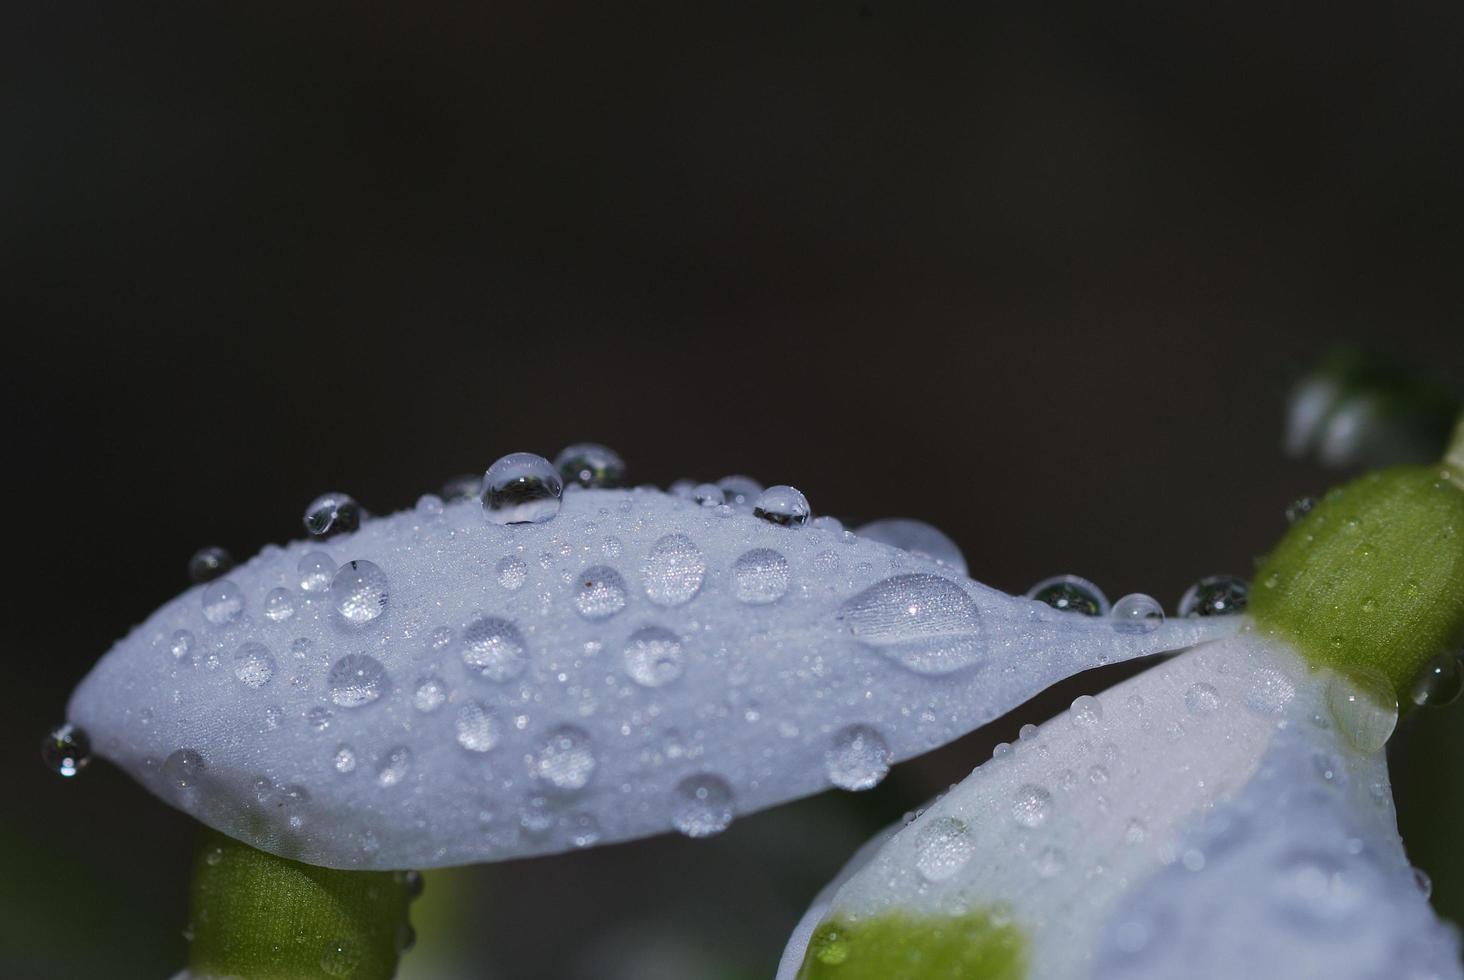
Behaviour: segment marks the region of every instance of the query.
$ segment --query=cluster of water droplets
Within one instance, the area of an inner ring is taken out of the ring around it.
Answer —
[[[1109,616],[1117,629],[1126,632],[1148,632],[1161,625],[1165,619],[1164,608],[1158,600],[1145,593],[1127,594],[1111,604],[1102,589],[1090,581],[1075,575],[1064,574],[1045,579],[1028,590],[1026,596],[1061,611],[1096,617]],[[1249,593],[1247,581],[1234,576],[1218,575],[1200,579],[1186,591],[1177,604],[1176,615],[1187,618],[1241,614],[1246,609]]]

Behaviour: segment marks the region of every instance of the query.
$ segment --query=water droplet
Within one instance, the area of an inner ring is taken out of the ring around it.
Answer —
[[[497,617],[486,617],[472,622],[463,632],[461,657],[465,665],[484,679],[494,682],[508,681],[520,675],[527,664],[528,657],[522,636],[517,628],[511,621]]]
[[[482,494],[484,481],[482,476],[477,474],[463,474],[446,480],[440,490],[440,495],[445,503],[453,503],[479,499]]]
[[[316,732],[325,732],[330,728],[333,718],[333,712],[323,706],[315,706],[308,711],[306,715],[307,724]]]
[[[1097,725],[1103,718],[1103,707],[1097,698],[1089,695],[1081,695],[1072,702],[1069,711],[1069,718],[1073,725],[1082,728],[1091,728]]]
[[[888,658],[919,674],[946,674],[977,662],[984,650],[977,607],[964,590],[949,580],[932,574],[917,573],[894,576],[877,583],[846,601],[838,616],[857,640]]]
[[[789,572],[787,560],[781,553],[767,548],[756,548],[743,553],[735,562],[732,570],[734,594],[740,601],[751,604],[765,604],[777,601],[786,593],[789,582]]]
[[[446,683],[440,678],[434,675],[428,675],[417,679],[412,699],[412,703],[417,710],[426,713],[431,713],[441,706],[446,700],[449,692]]]
[[[172,785],[178,788],[187,788],[195,786],[207,769],[207,765],[203,756],[191,748],[180,748],[169,755],[163,762],[162,771],[164,778]]]
[[[52,729],[41,743],[41,756],[46,767],[64,777],[73,777],[89,763],[91,754],[90,740],[86,732],[78,726],[66,723]]]
[[[363,954],[353,946],[345,942],[331,942],[324,947],[320,960],[321,971],[331,978],[348,978],[356,974],[363,960]]]
[[[1243,612],[1247,606],[1249,590],[1246,581],[1234,576],[1219,575],[1203,578],[1189,588],[1181,599],[1178,608],[1178,614],[1182,617],[1202,617],[1233,614]]]
[[[816,960],[821,964],[828,966],[838,966],[846,962],[850,954],[849,942],[843,931],[831,925],[824,925],[817,930],[810,941],[810,948]]]
[[[379,661],[367,654],[347,654],[336,661],[329,671],[328,680],[331,701],[337,706],[345,708],[356,708],[375,702],[383,694],[387,684],[386,671]]]
[[[240,589],[229,580],[225,579],[205,585],[200,596],[205,618],[214,625],[225,625],[233,623],[241,616],[244,606],[243,594]]]
[[[680,677],[684,667],[684,658],[681,639],[675,633],[662,627],[652,625],[639,628],[630,635],[623,650],[623,658],[627,674],[637,683],[645,687],[654,688],[670,683]]]
[[[353,748],[346,744],[339,744],[334,752],[332,762],[334,769],[341,774],[348,774],[354,771],[357,764],[357,757]]]
[[[963,575],[967,574],[967,564],[957,545],[945,534],[931,525],[921,521],[905,518],[888,518],[870,522],[854,530],[856,536],[889,545],[919,557],[947,567]]]
[[[591,738],[584,730],[572,725],[560,725],[547,734],[533,760],[532,771],[536,777],[562,791],[571,792],[584,788],[588,783],[597,765]]]
[[[181,663],[191,663],[195,646],[195,638],[192,632],[184,628],[173,633],[170,638],[168,648],[170,655],[177,661]]]
[[[480,702],[475,700],[467,702],[460,707],[455,721],[456,739],[459,745],[470,751],[481,753],[489,751],[497,745],[501,736],[501,730],[497,718]]]
[[[715,484],[707,483],[703,483],[693,486],[689,493],[690,499],[700,506],[709,508],[720,506],[726,502],[724,491]]]
[[[739,510],[750,511],[753,507],[754,502],[763,490],[762,485],[749,477],[738,475],[723,477],[716,485],[723,491],[726,503]]]
[[[516,556],[506,556],[497,563],[496,569],[497,579],[501,587],[509,591],[515,591],[523,585],[527,576],[527,567],[525,562]]]
[[[584,569],[578,576],[574,599],[575,606],[580,615],[588,619],[597,620],[609,618],[623,609],[627,601],[627,592],[624,580],[616,570],[606,565],[597,565]]]
[[[553,519],[559,512],[563,485],[559,473],[547,459],[530,453],[512,453],[497,460],[487,471],[483,480],[482,507],[487,518],[497,524],[543,523]]]
[[[675,533],[666,535],[657,540],[648,554],[642,567],[642,581],[648,599],[657,606],[671,607],[690,601],[699,591],[702,585],[706,567],[702,552],[686,534]]]
[[[592,813],[577,813],[570,818],[567,837],[571,845],[577,848],[585,848],[591,846],[599,841],[601,837],[601,830],[599,822]]]
[[[273,622],[283,622],[294,616],[295,606],[293,594],[289,589],[281,587],[272,590],[265,596],[264,611],[266,617]]]
[[[1043,580],[1032,587],[1027,593],[1027,598],[1042,602],[1062,612],[1072,612],[1090,616],[1106,615],[1110,611],[1108,600],[1102,591],[1092,582],[1074,575],[1060,575]]]
[[[1295,697],[1296,689],[1291,679],[1280,671],[1273,668],[1261,667],[1250,672],[1248,676],[1245,703],[1252,710],[1262,714],[1280,714]]]
[[[967,824],[959,819],[948,816],[941,816],[925,822],[915,839],[917,871],[928,881],[938,882],[950,879],[963,869],[974,854],[975,846]]]
[[[703,838],[717,834],[727,829],[734,817],[734,793],[725,780],[711,773],[701,773],[684,778],[675,787],[672,814],[672,824],[681,833],[692,838]]]
[[[336,492],[328,492],[316,498],[307,506],[303,518],[304,527],[309,535],[316,538],[324,538],[357,530],[361,519],[361,510],[356,501],[347,494]]]
[[[1013,818],[1019,825],[1029,828],[1036,828],[1045,823],[1052,810],[1052,798],[1050,793],[1042,787],[1032,784],[1026,784],[1017,791],[1012,807]]]
[[[378,761],[376,769],[376,782],[383,787],[390,787],[401,783],[408,773],[412,762],[412,752],[405,746],[397,746],[388,750]]]
[[[1337,673],[1329,680],[1326,693],[1330,714],[1340,734],[1359,752],[1370,754],[1380,751],[1391,736],[1398,722],[1399,708],[1391,684],[1380,675],[1362,674],[1350,677]]]
[[[579,443],[561,450],[553,464],[566,484],[575,484],[587,488],[612,488],[621,486],[625,478],[626,468],[623,459],[612,449],[596,443]]]
[[[269,650],[262,644],[255,642],[248,642],[240,646],[235,652],[233,665],[236,678],[246,686],[255,689],[261,688],[271,681],[276,669],[276,662]]]
[[[806,496],[794,487],[785,485],[775,485],[763,491],[755,500],[753,511],[755,517],[787,528],[800,528],[807,524],[811,516],[811,509]]]
[[[225,549],[215,546],[209,546],[196,551],[188,563],[188,574],[191,581],[196,584],[208,583],[226,574],[235,567],[235,561]]]
[[[428,493],[419,497],[414,506],[414,511],[419,517],[429,520],[442,516],[444,508],[443,500],[436,495]]]
[[[1116,627],[1125,632],[1139,633],[1152,631],[1162,624],[1165,618],[1161,604],[1151,596],[1141,593],[1134,593],[1123,596],[1115,602],[1111,611],[1111,616]]]
[[[301,557],[297,566],[300,589],[307,593],[317,594],[325,592],[330,586],[337,569],[335,561],[324,551],[310,551]]]
[[[845,727],[834,734],[830,748],[825,755],[825,769],[830,782],[836,787],[851,791],[861,791],[871,789],[880,783],[889,771],[893,755],[880,731],[868,725],[856,724]]]
[[[1464,691],[1464,675],[1458,654],[1450,652],[1437,657],[1424,666],[1411,685],[1410,696],[1414,704],[1421,706],[1438,706],[1453,703]]]
[[[1313,497],[1303,496],[1288,504],[1285,510],[1285,514],[1288,524],[1295,524],[1313,510],[1317,502]]]
[[[386,609],[389,598],[386,575],[376,564],[365,560],[351,560],[342,565],[333,578],[331,586],[331,597],[340,616],[348,623],[355,626],[363,626],[378,618]]]
[[[1422,868],[1414,867],[1412,870],[1415,884],[1421,894],[1425,900],[1430,899],[1433,891],[1433,883],[1431,877]]]
[[[1212,713],[1220,707],[1220,696],[1218,691],[1213,685],[1203,682],[1198,682],[1189,686],[1185,693],[1184,698],[1186,709],[1193,715],[1203,715]]]

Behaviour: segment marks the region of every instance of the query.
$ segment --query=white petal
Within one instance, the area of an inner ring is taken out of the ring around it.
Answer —
[[[1027,942],[1030,976],[1048,978],[1344,978],[1460,977],[1458,937],[1434,916],[1416,885],[1397,834],[1382,754],[1359,752],[1340,737],[1325,695],[1327,680],[1279,645],[1245,634],[1184,653],[1047,723],[1008,758],[990,761],[900,831],[824,902],[826,913],[851,923],[890,911],[937,917],[998,908]],[[780,980],[795,978],[812,929],[801,928],[786,954]],[[1342,717],[1343,728],[1356,728],[1357,719]]]
[[[891,762],[928,750],[987,722],[1055,681],[1097,664],[1177,648],[1235,629],[1233,622],[1183,621],[1137,633],[996,592],[891,547],[812,527],[791,529],[654,492],[590,490],[566,495],[560,515],[544,524],[498,526],[471,501],[367,521],[358,532],[328,541],[268,549],[218,582],[190,590],[162,607],[104,658],[73,695],[68,718],[89,731],[95,746],[160,796],[226,833],[270,851],[320,864],[347,867],[424,867],[515,857],[681,829],[696,834],[715,832],[736,815],[838,785],[872,786]],[[337,592],[319,589],[336,566]]]

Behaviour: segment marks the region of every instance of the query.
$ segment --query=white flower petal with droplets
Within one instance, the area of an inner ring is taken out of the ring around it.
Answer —
[[[815,526],[793,529],[653,491],[586,490],[565,496],[559,514],[544,523],[498,524],[472,500],[367,520],[353,533],[266,550],[216,583],[190,590],[162,607],[106,655],[73,695],[68,718],[90,732],[94,746],[160,796],[226,833],[275,853],[329,866],[383,868],[428,867],[554,852],[576,846],[585,819],[597,820],[602,843],[689,827],[700,833],[721,829],[727,818],[823,790],[833,778],[860,789],[878,780],[886,765],[936,747],[998,716],[1059,679],[1099,664],[1183,647],[1234,630],[1234,621],[1181,621],[1141,634],[1000,593],[891,547]],[[351,574],[352,562],[369,572],[369,618],[300,570]],[[626,645],[649,626],[673,635],[657,649],[676,653],[650,684]],[[345,659],[372,667],[371,697],[332,695],[331,668]],[[236,678],[231,657],[245,642],[263,645],[276,666],[253,687]],[[164,778],[162,762],[185,748],[204,763],[185,787]],[[476,702],[493,736],[460,738],[462,707]],[[310,795],[286,819],[269,803],[287,786],[307,787]],[[290,589],[296,613],[284,621],[267,615],[266,596]],[[685,786],[715,786],[700,802],[709,819],[687,818]],[[558,765],[567,728],[577,733],[567,765]],[[176,655],[178,631],[193,633],[187,657]],[[336,766],[340,746],[349,747],[355,766]],[[230,600],[229,617],[215,609],[222,585]],[[849,742],[849,725],[869,734]]]
[[[833,894],[823,893],[795,931],[783,958],[778,980],[797,978],[817,920],[836,916],[857,930],[859,920],[891,912],[937,917],[996,908],[1026,940],[1027,975],[1055,980],[1203,980],[1252,976],[1344,980],[1460,978],[1458,934],[1437,920],[1417,886],[1397,835],[1382,752],[1363,753],[1341,736],[1358,718],[1333,718],[1325,675],[1311,673],[1291,650],[1249,631],[1190,651],[1075,707],[1021,740],[1012,754],[986,763],[870,855],[862,851]],[[966,842],[956,861],[949,860],[953,831]]]

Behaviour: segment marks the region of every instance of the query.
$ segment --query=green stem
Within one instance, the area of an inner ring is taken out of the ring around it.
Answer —
[[[1444,456],[1444,461],[1449,478],[1454,483],[1464,489],[1464,415],[1461,415],[1456,425],[1448,447]]]
[[[406,911],[411,897],[410,880],[402,873],[343,871],[307,865],[268,854],[210,830],[204,832],[197,855],[191,891],[191,936],[190,971],[194,977],[246,977],[252,980],[311,980],[348,977],[352,980],[389,980],[395,972],[400,950],[411,941]]]

